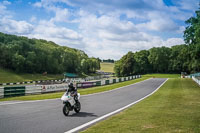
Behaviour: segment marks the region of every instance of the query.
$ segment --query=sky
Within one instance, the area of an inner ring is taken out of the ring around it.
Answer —
[[[184,44],[183,33],[186,26],[185,21],[189,18],[195,15],[195,12],[198,8],[199,0],[0,0],[0,32],[22,36],[25,36],[31,38],[43,39],[54,42],[60,45],[82,50],[91,57],[98,57],[101,59],[113,59],[117,60],[130,51],[134,52],[146,49],[147,50],[153,47],[159,47],[163,46],[170,47],[174,45]]]

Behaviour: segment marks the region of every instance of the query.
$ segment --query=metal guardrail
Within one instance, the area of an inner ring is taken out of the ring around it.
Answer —
[[[200,79],[194,76],[192,76],[192,78],[199,86],[200,84]]]
[[[87,82],[83,82],[77,83],[77,88],[87,88],[97,86],[106,85],[116,83],[130,80],[142,77],[140,75],[136,75],[134,76],[122,77],[118,78],[106,79],[95,81]]]
[[[63,80],[64,79],[60,80],[62,79],[58,80],[47,80],[33,81],[28,81],[22,82],[8,83],[0,83],[0,86],[15,85],[19,85],[26,84],[36,84],[50,82],[62,82]]]
[[[4,96],[4,87],[0,87],[0,98],[3,98]]]
[[[0,87],[0,98],[8,97],[21,96],[33,94],[38,94],[52,92],[59,91],[63,91],[68,89],[68,84],[64,83],[66,84],[62,84],[46,85],[39,85],[21,86],[14,86],[4,87]],[[142,76],[140,75],[134,75],[136,76],[123,77],[112,79],[105,79],[97,81],[91,82],[87,82],[77,83],[77,88],[86,88],[95,86],[99,86],[111,84],[115,83],[120,82],[126,81],[134,79],[139,78]]]

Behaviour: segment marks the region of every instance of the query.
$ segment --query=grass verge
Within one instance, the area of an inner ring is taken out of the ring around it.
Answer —
[[[82,95],[90,94],[106,91],[118,88],[124,86],[132,84],[138,82],[148,79],[148,77],[143,77],[138,79],[122,82],[118,83],[104,86],[94,87],[86,89],[81,89],[77,91]],[[63,92],[57,92],[55,93],[41,94],[37,95],[33,95],[17,97],[6,98],[0,99],[0,101],[4,101],[19,100],[40,100],[49,99],[60,98],[63,94]]]
[[[14,72],[13,71],[0,68],[0,83],[12,83],[19,82],[30,81],[45,80],[61,79],[63,78],[63,75],[62,74],[58,75],[49,74],[45,75],[39,74],[21,74],[23,73],[19,74]]]
[[[172,133],[170,132],[196,133],[200,131],[200,87],[190,79],[177,79],[173,78],[175,79],[170,79],[154,94],[146,99],[126,110],[99,123],[82,132],[85,133],[103,133],[120,132],[133,133],[131,132],[138,133],[142,132],[155,133],[167,133],[165,132]]]
[[[161,74],[157,73],[159,74],[146,74],[141,76],[145,77],[149,77],[150,79],[150,77],[153,78],[151,77],[158,78],[179,78],[182,76],[179,74]]]

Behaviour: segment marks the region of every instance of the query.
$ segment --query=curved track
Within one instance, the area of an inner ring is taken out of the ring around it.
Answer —
[[[25,102],[13,104],[0,104],[0,132],[3,133],[62,133],[70,130],[83,124],[109,113],[114,111],[142,98],[151,93],[163,83],[167,79],[156,78],[147,80],[112,91],[107,92],[93,95],[82,96],[80,100],[82,107],[81,112],[77,114],[74,112],[70,112],[69,116],[65,117],[62,112],[63,105],[61,99],[47,100],[41,101]]]

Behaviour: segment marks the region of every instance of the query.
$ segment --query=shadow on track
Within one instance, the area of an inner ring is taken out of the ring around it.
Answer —
[[[74,114],[67,116],[70,117],[99,117],[93,113],[81,112],[78,113],[72,113]]]

